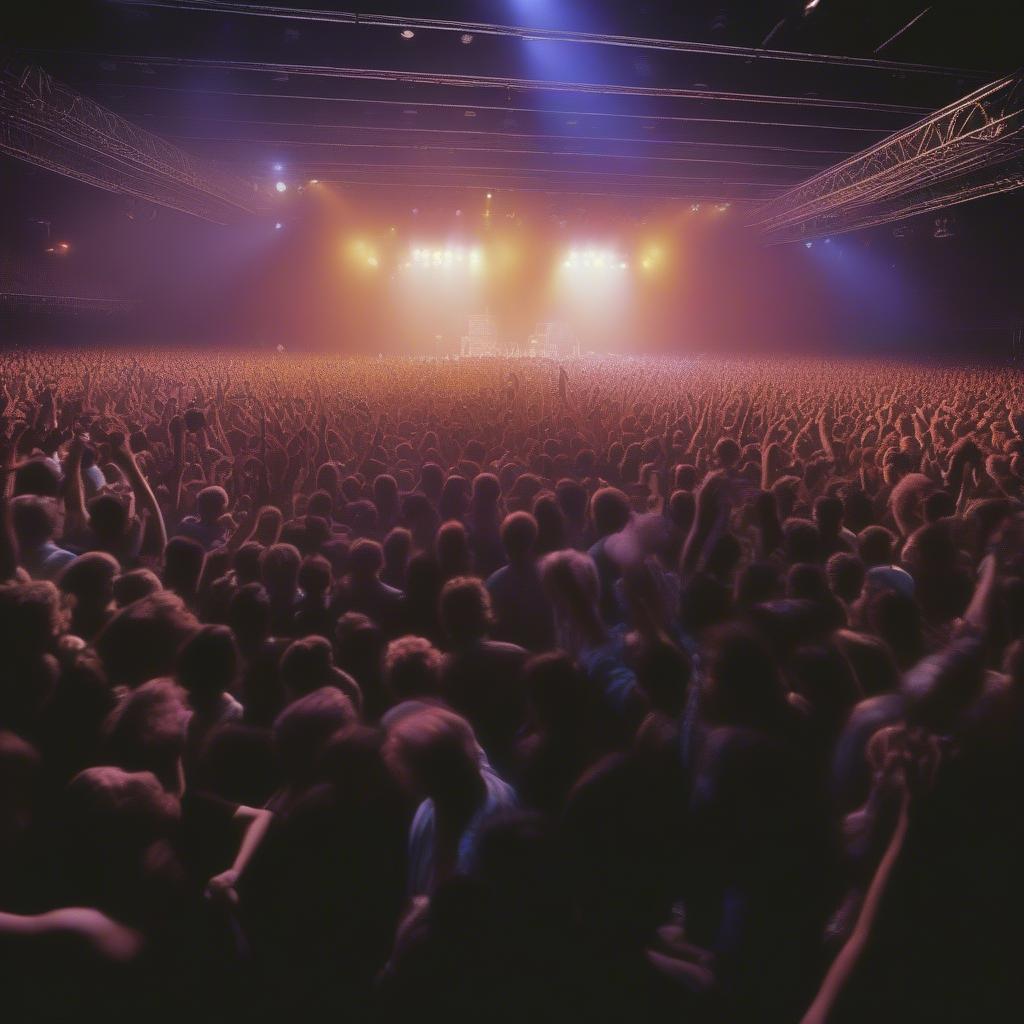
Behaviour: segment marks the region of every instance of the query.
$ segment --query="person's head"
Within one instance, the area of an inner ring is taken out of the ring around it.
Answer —
[[[471,727],[463,718],[443,707],[422,709],[401,718],[389,729],[385,749],[385,757],[398,778],[412,792],[422,798],[430,798],[442,804],[458,798],[469,790],[479,788],[482,753]]]
[[[354,582],[366,583],[376,579],[384,564],[384,556],[379,542],[365,538],[356,541],[349,550],[348,568]]]
[[[465,477],[457,474],[452,474],[445,480],[439,499],[439,513],[442,520],[458,520],[465,514],[469,506],[469,484]]]
[[[242,585],[231,598],[228,608],[228,623],[243,650],[253,652],[270,636],[271,620],[270,598],[261,583],[253,582]]]
[[[206,552],[200,542],[188,537],[180,536],[171,538],[167,543],[164,553],[164,567],[163,578],[165,587],[188,600],[194,597],[197,591]]]
[[[290,544],[273,544],[262,553],[260,565],[262,582],[271,599],[288,599],[295,593],[298,582],[298,574],[301,563],[301,556],[297,548]]]
[[[629,522],[631,517],[631,508],[628,496],[617,488],[605,487],[596,491],[591,500],[591,514],[595,529],[601,538],[622,531]]]
[[[273,725],[273,745],[282,779],[291,788],[302,788],[315,780],[318,763],[331,738],[340,731],[357,723],[357,713],[350,699],[336,687],[329,685],[314,689],[290,703],[276,718]]]
[[[564,550],[546,555],[541,562],[541,576],[544,588],[550,600],[561,630],[564,634],[579,633],[584,637],[596,639],[602,631],[597,604],[600,594],[600,583],[595,564],[590,557],[574,550]]]
[[[127,506],[117,497],[111,494],[101,494],[90,500],[87,507],[90,529],[101,546],[117,546],[121,541],[129,528],[129,514]]]
[[[228,507],[229,501],[226,491],[220,486],[208,486],[199,491],[196,497],[195,507],[197,516],[204,524],[211,525],[216,524],[226,511]]]
[[[199,628],[199,624],[179,596],[169,591],[161,590],[139,599],[119,610],[105,625],[95,639],[95,647],[101,658],[112,685],[136,687],[148,680],[173,674],[178,652],[184,642]]]
[[[718,465],[724,469],[732,469],[736,465],[740,458],[741,450],[736,441],[728,437],[724,437],[719,439],[715,445],[714,452],[715,459]]]
[[[819,559],[819,532],[816,524],[808,520],[796,518],[790,518],[783,523],[784,551],[786,561],[791,564],[796,563],[817,563]]]
[[[119,563],[110,555],[103,552],[90,552],[76,558],[63,569],[58,579],[58,585],[63,592],[73,598],[73,629],[85,638],[90,640],[106,619],[113,600],[113,581],[120,571]]]
[[[322,598],[330,588],[332,579],[331,566],[325,557],[314,555],[304,559],[300,566],[298,577],[298,584],[308,598],[315,599]]]
[[[383,673],[384,686],[392,700],[397,703],[407,700],[436,696],[439,692],[442,655],[426,638],[409,635],[390,641],[384,654]]]
[[[566,546],[566,521],[554,495],[548,490],[537,495],[533,503],[533,516],[537,525],[538,533],[536,545],[538,552],[545,553],[561,549]]]
[[[289,700],[294,700],[324,686],[331,685],[334,669],[333,652],[329,641],[322,637],[311,636],[294,640],[287,648],[282,655],[279,668],[280,676]]]
[[[827,562],[826,571],[830,587],[834,595],[848,605],[857,599],[862,589],[866,571],[864,563],[858,555],[841,551],[832,555]]]
[[[335,665],[354,678],[362,688],[377,691],[379,687],[383,655],[386,644],[386,640],[383,629],[367,615],[351,611],[342,615],[335,624],[334,637]]]
[[[935,523],[942,519],[956,515],[956,502],[953,496],[948,491],[938,490],[927,496],[923,503],[923,516],[926,524]]]
[[[465,526],[460,520],[453,520],[443,523],[438,533],[435,544],[435,550],[438,563],[444,576],[450,578],[467,574],[470,570],[471,560],[469,541]]]
[[[442,589],[439,602],[439,614],[442,627],[452,643],[458,645],[474,642],[485,637],[492,623],[492,616],[489,594],[481,581],[474,577],[461,576],[450,579]]]
[[[380,474],[374,478],[372,487],[374,503],[378,511],[379,518],[386,519],[397,513],[399,496],[398,484],[394,477],[388,474]]]
[[[568,523],[575,529],[581,528],[585,522],[587,506],[587,491],[578,481],[563,477],[556,485],[555,492],[556,499]],[[591,460],[594,453],[590,452]]]
[[[283,525],[283,516],[280,510],[273,506],[265,506],[259,510],[254,534],[254,540],[265,548],[277,544]]]
[[[188,714],[185,692],[169,678],[154,678],[130,691],[110,714],[105,727],[104,754],[108,762],[128,771],[151,771],[169,792],[180,792],[179,760],[183,752]]]
[[[238,678],[240,657],[233,633],[226,625],[206,625],[184,642],[178,653],[176,672],[177,680],[187,693],[190,705],[196,710],[202,712],[215,708],[223,694],[232,690]]]
[[[16,539],[21,550],[31,550],[39,547],[51,539],[56,531],[58,520],[57,508],[53,500],[35,495],[20,495],[11,501],[11,516]]]
[[[822,495],[815,499],[813,509],[815,522],[822,537],[833,538],[838,536],[843,521],[843,502],[837,497],[826,496]]]
[[[158,576],[152,571],[148,569],[136,569],[118,575],[113,582],[113,596],[118,607],[123,608],[145,597],[162,590],[162,585]]]
[[[145,911],[138,901],[162,880],[173,878],[177,868],[171,845],[180,821],[180,803],[150,771],[129,771],[111,765],[87,768],[72,779],[64,793],[62,823],[70,899],[79,904],[93,906],[117,915],[118,920],[136,921]]]
[[[532,558],[538,535],[537,521],[529,512],[519,511],[506,516],[501,527],[501,540],[508,562],[514,565],[527,564]]]
[[[329,523],[333,521],[334,503],[331,493],[327,490],[321,489],[314,492],[309,498],[306,509],[307,515],[320,517]]]
[[[869,569],[875,566],[887,566],[893,564],[896,539],[891,531],[880,525],[871,525],[864,528],[858,535],[858,552],[866,568]]]
[[[492,513],[496,511],[501,495],[501,486],[497,476],[491,473],[482,473],[474,478],[472,486],[471,507],[478,514],[483,512]]]
[[[235,552],[233,560],[233,567],[237,584],[241,586],[252,583],[259,583],[261,578],[260,562],[264,549],[262,545],[254,541],[249,541],[244,544]]]
[[[412,537],[410,531],[403,527],[394,527],[385,537],[382,544],[382,549],[384,560],[384,573],[389,582],[395,585],[404,583],[408,562],[412,547]]]

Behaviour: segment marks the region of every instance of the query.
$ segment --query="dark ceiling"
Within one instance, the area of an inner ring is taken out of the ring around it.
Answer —
[[[1021,58],[1016,2],[927,4],[922,0],[822,0],[809,11],[803,2],[597,2],[593,0],[499,0],[326,5],[321,1],[238,4],[213,0],[112,1],[31,5],[14,41],[24,56],[122,115],[198,155],[231,163],[242,173],[269,181],[280,163],[291,180],[318,178],[369,190],[495,189],[640,200],[703,198],[744,202],[768,198],[1015,67]],[[542,30],[642,37],[627,45],[545,38]],[[535,37],[489,31],[487,26],[533,28]],[[679,50],[663,42],[680,40],[700,45]],[[357,14],[385,24],[359,23],[343,14]]]

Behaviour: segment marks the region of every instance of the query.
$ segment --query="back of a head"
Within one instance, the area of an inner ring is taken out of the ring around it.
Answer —
[[[587,505],[587,496],[586,489],[575,480],[565,478],[558,481],[555,491],[556,499],[566,518],[571,524],[581,524],[585,518]]]
[[[311,636],[295,640],[288,646],[281,658],[280,665],[280,677],[290,696],[301,696],[331,683],[331,677],[334,666],[331,644],[323,637]]]
[[[64,568],[59,577],[58,583],[62,591],[75,597],[78,601],[90,604],[107,603],[113,598],[113,581],[120,571],[120,565],[114,557],[104,552],[89,552],[78,557]]]
[[[726,469],[730,469],[735,466],[739,459],[741,452],[740,448],[736,441],[731,438],[723,437],[718,440],[715,446],[714,451],[715,457],[719,465]]]
[[[468,776],[479,772],[481,752],[469,723],[454,712],[441,707],[423,708],[398,719],[389,730],[385,751],[389,762],[399,775],[412,782],[415,788],[427,795],[444,794],[452,785],[457,785]]]
[[[376,541],[363,538],[355,542],[349,550],[348,567],[353,577],[358,580],[365,581],[375,578],[383,566],[384,561],[383,552],[380,544]]]
[[[123,537],[128,527],[128,510],[121,500],[110,494],[101,494],[89,501],[88,506],[89,526],[101,543],[114,544]]]
[[[113,582],[113,596],[119,607],[125,607],[140,599],[162,590],[162,584],[158,576],[149,569],[136,569],[118,575]]]
[[[506,516],[501,526],[501,541],[509,562],[520,563],[530,559],[537,541],[538,531],[537,522],[531,513],[519,511]]]
[[[185,727],[188,717],[184,692],[170,678],[156,678],[148,681],[126,695],[110,715],[105,727],[104,753],[109,762],[128,771],[150,771],[167,786],[176,785],[177,763],[184,749]]]
[[[190,703],[199,710],[212,704],[226,691],[230,691],[235,682],[239,668],[239,652],[232,632],[226,625],[206,625],[184,642],[178,654],[176,677],[189,695]]]
[[[866,571],[865,566],[860,557],[849,552],[837,552],[830,557],[826,566],[826,572],[831,590],[836,597],[848,604],[856,600],[863,586]]]
[[[605,487],[596,491],[591,500],[591,515],[598,534],[603,537],[616,533],[625,528],[631,517],[631,507],[628,496],[618,488]]]
[[[20,495],[11,501],[11,515],[15,535],[21,548],[35,548],[52,538],[57,525],[57,511],[51,499],[34,495]]]
[[[315,555],[303,559],[298,576],[298,584],[307,596],[318,597],[326,594],[331,585],[331,565],[323,556]]]
[[[394,701],[399,702],[412,699],[435,696],[439,690],[442,655],[426,638],[409,635],[393,640],[388,644],[384,657],[384,684]]]
[[[164,553],[164,582],[167,588],[186,595],[193,594],[197,588],[202,571],[205,551],[201,543],[189,537],[180,536],[171,538],[167,543]]]
[[[478,578],[462,576],[451,579],[444,586],[440,594],[439,611],[442,628],[454,643],[470,642],[484,637],[492,622],[491,607],[488,593],[482,582]]]
[[[279,543],[269,546],[261,555],[261,576],[263,584],[271,595],[290,593],[295,589],[302,557],[297,548],[290,544]]]
[[[837,534],[841,527],[843,515],[843,503],[838,497],[819,496],[814,503],[814,519],[821,533],[830,536]]]
[[[312,781],[318,761],[328,742],[337,732],[356,723],[358,714],[349,698],[334,686],[323,686],[294,701],[279,714],[273,724],[273,744],[282,775],[287,783],[294,785]]]
[[[790,563],[817,563],[819,559],[819,532],[816,524],[808,520],[797,518],[790,518],[783,523],[784,544],[786,560]]]
[[[138,686],[151,678],[173,674],[179,648],[199,628],[199,624],[177,595],[169,591],[158,591],[134,602],[118,611],[97,636],[95,645],[113,685]]]
[[[227,493],[222,487],[214,485],[203,488],[196,497],[195,507],[198,516],[204,523],[213,524],[224,514],[228,507],[229,501]]]
[[[228,624],[243,646],[249,646],[259,642],[269,636],[271,616],[269,595],[263,586],[256,581],[242,585],[231,599],[228,609]]]
[[[474,478],[472,488],[472,505],[476,510],[490,509],[496,506],[501,495],[501,486],[497,476],[491,473],[482,473]]]

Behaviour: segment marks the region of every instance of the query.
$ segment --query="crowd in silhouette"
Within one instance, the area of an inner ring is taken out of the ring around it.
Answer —
[[[1024,377],[1017,370],[816,360],[498,359],[360,359],[235,353],[26,350],[0,353],[0,975],[6,1020],[267,1021],[532,1020],[730,1022],[998,1021],[1018,1005],[1024,802]]]

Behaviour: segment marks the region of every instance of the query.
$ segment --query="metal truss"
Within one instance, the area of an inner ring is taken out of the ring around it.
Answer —
[[[543,41],[669,52],[787,63],[825,64],[888,72],[916,73],[973,78],[983,77],[983,71],[878,59],[718,44],[703,42],[509,25],[486,22],[403,16],[239,2],[235,0],[112,0],[119,5],[299,21],[311,21],[338,25],[417,30],[514,38],[527,41]]]
[[[756,222],[773,242],[783,242],[845,232],[901,219],[1024,186],[1024,72],[1019,72],[984,87],[856,155],[815,176],[764,205]]]
[[[137,308],[139,304],[137,300],[42,294],[0,291],[0,309],[11,311],[23,310],[28,311],[48,311],[78,314],[89,313],[109,315],[124,314]]]
[[[197,159],[162,138],[140,128],[92,100],[56,81],[39,67],[5,66],[0,73],[0,151],[28,162],[109,191],[129,195],[223,225],[243,214],[259,213],[267,204],[268,197],[256,185],[223,170],[210,162]]]

